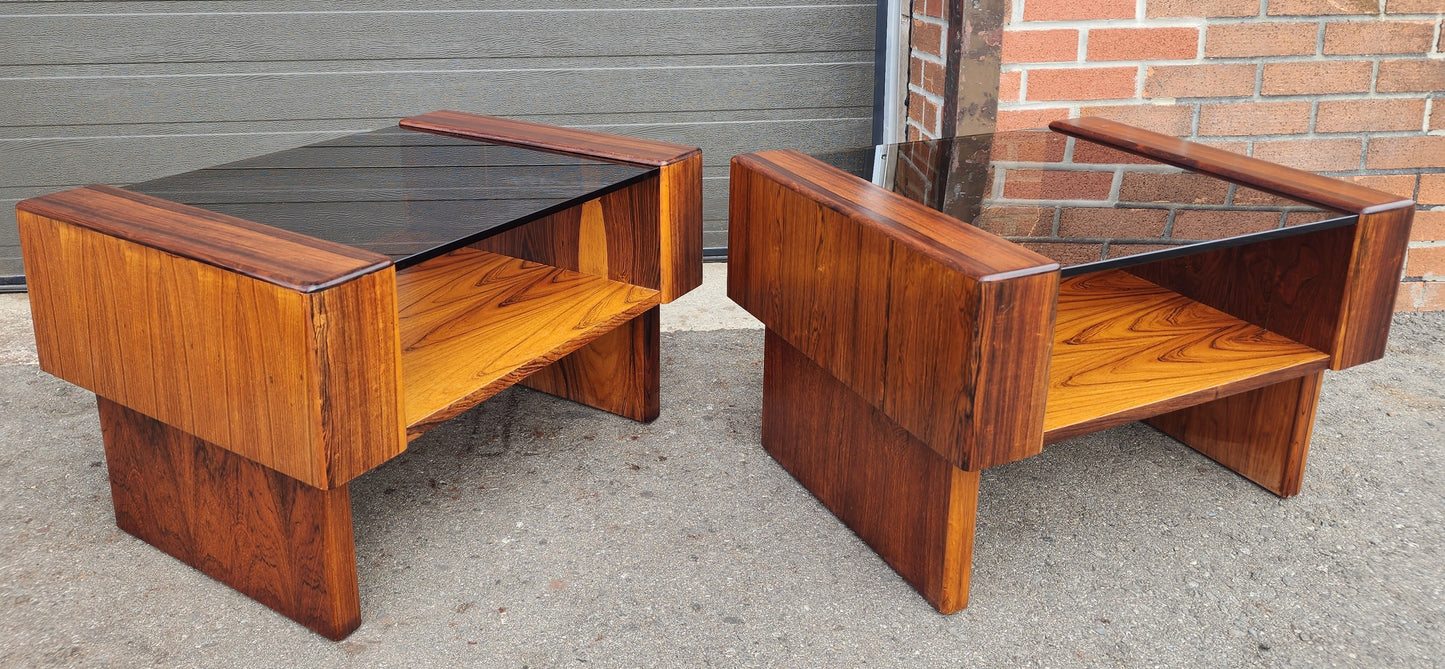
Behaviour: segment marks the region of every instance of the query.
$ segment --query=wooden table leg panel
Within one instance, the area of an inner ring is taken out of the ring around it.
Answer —
[[[1289,497],[1299,493],[1323,372],[1309,375],[1157,416],[1146,422],[1281,497]]]
[[[342,485],[326,490],[314,488],[102,397],[98,403],[118,527],[331,640],[341,640],[361,623],[348,486]]]
[[[765,352],[763,447],[940,612],[951,613],[966,607],[967,600],[979,474],[954,467],[769,329]]]
[[[654,307],[643,314],[521,381],[521,385],[638,421],[649,422],[657,418],[660,411],[660,376],[659,309]]]

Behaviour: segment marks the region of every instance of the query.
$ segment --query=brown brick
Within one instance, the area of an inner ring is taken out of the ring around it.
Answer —
[[[1093,244],[1058,242],[1026,242],[1019,245],[1065,265],[1073,265],[1101,260],[1103,256],[1103,244]]]
[[[1415,311],[1420,297],[1422,282],[1416,281],[1406,281],[1399,284],[1394,307],[1395,312],[1406,312]]]
[[[1231,201],[1234,205],[1283,207],[1300,204],[1288,199],[1243,186],[1236,186],[1234,195]]]
[[[1050,108],[1046,109],[1024,110],[999,110],[996,125],[996,131],[1007,131],[1046,127],[1051,121],[1069,118],[1069,110],[1065,108]]]
[[[1151,18],[1186,17],[1239,17],[1254,16],[1259,13],[1259,0],[1148,0],[1146,8],[1146,17]]]
[[[1059,236],[1066,238],[1115,238],[1142,239],[1162,237],[1168,220],[1168,211],[1164,209],[1120,209],[1100,207],[1087,208],[1069,207],[1061,210]]]
[[[1002,63],[1047,62],[1070,62],[1078,60],[1079,31],[1070,29],[1050,30],[1005,30],[1002,39]]]
[[[1055,69],[1028,69],[1026,95],[1028,100],[1088,100],[1129,98],[1134,96],[1137,67],[1109,67],[1103,68]]]
[[[1422,285],[1422,293],[1418,309],[1421,311],[1438,311],[1445,310],[1445,282],[1430,282]]]
[[[1076,140],[1073,155],[1073,162],[1083,164],[1155,164],[1155,161],[1146,158],[1082,140]]]
[[[1047,162],[1062,162],[1067,146],[1067,137],[1059,133],[1049,132],[1019,133],[997,134],[990,148],[990,159],[997,161]]]
[[[1049,236],[1052,232],[1054,207],[986,207],[981,212],[977,220],[978,227],[993,234],[1004,236]]]
[[[1429,174],[1421,174],[1419,178],[1419,192],[1416,199],[1420,204],[1429,205],[1445,205],[1445,173],[1431,173]],[[1444,218],[1445,212],[1438,212]]]
[[[1205,175],[1189,173],[1124,172],[1118,201],[1125,202],[1153,202],[1191,204],[1225,204],[1229,183]]]
[[[1341,214],[1321,211],[1295,211],[1286,214],[1285,227],[1291,227],[1342,216]]]
[[[1445,97],[1436,97],[1432,99],[1430,125],[1430,130],[1445,130]]]
[[[1315,131],[1323,133],[1339,132],[1352,133],[1367,132],[1420,130],[1423,126],[1425,107],[1425,101],[1418,99],[1378,99],[1374,100],[1348,100],[1320,101],[1317,112]]]
[[[1023,17],[1025,21],[1135,18],[1135,0],[1029,0],[1024,6]]]
[[[1362,21],[1358,22],[1326,22],[1323,51],[1327,55],[1347,55],[1424,53],[1429,51],[1434,38],[1434,21]]]
[[[1430,167],[1434,168],[1445,167],[1445,136],[1419,136],[1415,137],[1381,137],[1371,138],[1366,157],[1366,169],[1414,169]]]
[[[1280,226],[1282,213],[1277,211],[1230,211],[1208,210],[1178,210],[1170,236],[1175,239],[1212,239],[1228,236],[1233,236],[1274,229]]]
[[[1257,158],[1304,170],[1317,171],[1336,171],[1359,169],[1361,150],[1361,141],[1357,139],[1301,139],[1299,140],[1281,140],[1256,142],[1253,155]]]
[[[1255,87],[1257,66],[1253,64],[1232,64],[1228,65],[1180,65],[1176,66],[1160,65],[1148,67],[1144,88],[1144,98],[1158,97],[1220,97],[1252,95]]]
[[[937,56],[943,55],[942,46],[942,26],[937,24],[914,20],[912,24],[912,31],[910,39],[912,48]]]
[[[1298,102],[1201,104],[1198,134],[1202,136],[1209,135],[1261,135],[1306,133],[1309,129],[1311,106],[1309,102]]]
[[[1385,10],[1387,14],[1438,14],[1442,11],[1439,4],[1439,0],[1387,0]]]
[[[1413,247],[1407,250],[1406,264],[1404,273],[1406,277],[1416,277],[1431,280],[1445,278],[1445,246]]]
[[[1101,117],[1160,133],[1175,136],[1185,136],[1189,134],[1192,117],[1192,105],[1169,105],[1135,104],[1088,107],[1082,107],[1079,115],[1083,117]]]
[[[1357,175],[1344,178],[1354,183],[1402,198],[1414,198],[1416,187],[1417,175],[1411,174],[1400,174],[1398,175]]]
[[[1411,241],[1445,241],[1445,210],[1417,210],[1414,215],[1411,236]]]
[[[1197,56],[1199,33],[1197,28],[1097,28],[1089,31],[1087,57],[1089,61],[1134,60],[1193,59]]]
[[[1111,172],[1042,170],[1007,170],[1005,177],[1003,197],[1013,199],[1034,200],[1038,199],[1097,200],[1106,200],[1110,192],[1113,176]]]
[[[1305,16],[1328,15],[1374,14],[1378,11],[1377,0],[1268,0],[1267,15],[1294,15]]]
[[[1226,151],[1228,151],[1242,155],[1248,155],[1249,151],[1249,147],[1247,142],[1239,141],[1224,141],[1208,139],[1198,139],[1199,143]]]
[[[1000,73],[998,99],[1001,102],[1013,102],[1020,100],[1021,88],[1021,79],[1022,73],[1018,71]]]
[[[930,100],[923,99],[923,120],[921,124],[922,128],[927,132],[935,136],[939,136],[941,130],[940,125],[940,108]]]
[[[1205,56],[1210,58],[1223,57],[1247,57],[1315,54],[1318,26],[1314,23],[1241,23],[1209,25],[1206,30],[1205,43]]]
[[[1372,65],[1369,61],[1327,61],[1314,62],[1266,63],[1263,68],[1261,93],[1265,95],[1286,95],[1344,93],[1360,93],[1369,91]]]
[[[912,3],[913,13],[936,18],[943,18],[945,5],[944,0],[916,0]]]
[[[1154,251],[1172,248],[1179,246],[1179,243],[1165,244],[1139,244],[1123,242],[1110,243],[1107,254],[1109,258],[1125,257]]]
[[[1376,90],[1380,92],[1436,92],[1445,90],[1445,60],[1431,59],[1414,59],[1410,60],[1389,60],[1380,62],[1380,66]]]

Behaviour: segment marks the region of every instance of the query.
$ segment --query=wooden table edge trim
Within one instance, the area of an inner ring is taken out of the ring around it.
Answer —
[[[235,217],[109,186],[93,185],[23,200],[15,205],[17,210],[60,221],[299,292],[316,293],[393,265],[386,256]]]
[[[568,128],[512,119],[480,115],[450,110],[440,110],[400,120],[398,125],[406,129],[544,150],[642,166],[661,167],[680,162],[702,152],[698,147],[574,128]]]
[[[764,171],[778,183],[837,213],[870,225],[876,231],[978,282],[994,282],[1059,271],[1059,263],[1026,248],[951,217],[794,150],[787,149],[737,155],[733,159],[733,164],[755,171]],[[833,181],[832,186],[849,187],[846,192],[825,188],[817,178]]]
[[[1414,206],[1415,201],[1353,183],[1284,166],[1194,142],[1144,130],[1106,119],[1092,117],[1058,120],[1049,124],[1051,130],[1123,151],[1287,198],[1338,211],[1357,214],[1373,214]]]

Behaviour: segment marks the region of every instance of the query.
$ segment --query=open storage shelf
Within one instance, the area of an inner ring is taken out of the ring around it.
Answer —
[[[1060,285],[1043,439],[1048,444],[1172,410],[1318,372],[1328,366],[1328,355],[1207,306],[1121,270],[1112,270],[1063,279]]]
[[[477,404],[659,304],[658,291],[472,248],[461,248],[398,273],[397,286],[405,417],[409,439]]]

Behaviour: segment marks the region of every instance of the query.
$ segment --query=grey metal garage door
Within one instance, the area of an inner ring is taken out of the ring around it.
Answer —
[[[727,162],[735,153],[781,147],[818,150],[867,144],[871,136],[875,4],[844,0],[616,0],[582,3],[559,0],[456,2],[409,0],[300,1],[296,0],[65,2],[0,2],[0,258],[0,276],[21,274],[13,204],[20,199],[87,183],[125,184],[395,123],[396,118],[445,107],[699,145],[705,154],[705,246],[725,245]]]

